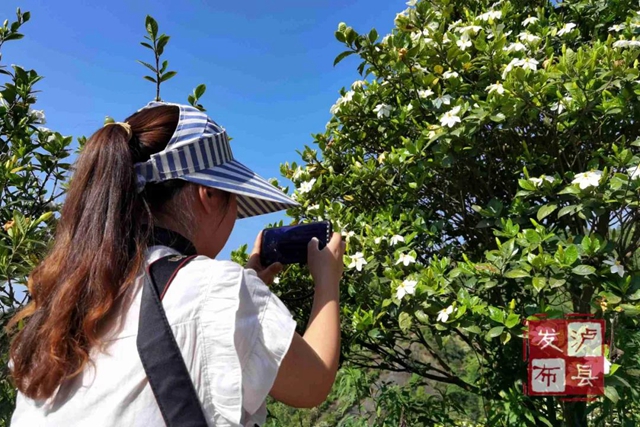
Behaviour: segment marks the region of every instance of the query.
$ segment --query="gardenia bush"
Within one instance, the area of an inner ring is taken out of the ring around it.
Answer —
[[[640,282],[638,271],[640,160],[640,80],[638,68],[640,17],[636,4],[628,1],[480,1],[412,1],[395,19],[394,31],[380,39],[375,29],[363,34],[342,23],[334,35],[347,49],[335,59],[357,56],[362,78],[340,92],[324,132],[314,135],[314,145],[301,152],[302,162],[282,165],[282,174],[295,184],[294,196],[302,206],[289,212],[296,222],[330,219],[348,241],[343,297],[344,365],[362,372],[405,372],[413,375],[411,381],[376,411],[353,416],[352,423],[369,416],[378,425],[446,425],[470,423],[507,426],[576,425],[636,425],[640,420],[638,395]],[[523,322],[539,312],[557,319],[568,313],[591,313],[607,321],[607,360],[611,361],[604,397],[589,403],[527,397],[522,392],[527,370],[522,358]],[[302,298],[310,286],[301,269],[289,268],[274,287],[304,320],[309,301]],[[365,380],[363,387],[350,386],[353,393],[373,394]]]

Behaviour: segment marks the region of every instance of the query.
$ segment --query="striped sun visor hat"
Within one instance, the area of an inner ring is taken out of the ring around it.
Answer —
[[[134,164],[137,177],[137,190],[141,193],[147,183],[160,182],[172,179],[179,179],[237,194],[238,215],[240,219],[283,210],[298,204],[277,188],[233,158],[226,131],[201,111],[191,106],[160,102],[150,102],[144,109],[167,105],[178,107],[180,111],[179,121],[176,130],[164,150],[151,156],[146,162]]]

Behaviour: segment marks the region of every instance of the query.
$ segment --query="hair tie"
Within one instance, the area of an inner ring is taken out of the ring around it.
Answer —
[[[129,140],[131,139],[133,134],[131,126],[128,123],[124,122],[110,122],[105,124],[105,127],[109,125],[117,125],[122,127],[127,131],[127,135]]]

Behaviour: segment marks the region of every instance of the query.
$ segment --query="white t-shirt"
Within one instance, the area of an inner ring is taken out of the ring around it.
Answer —
[[[288,310],[252,270],[246,270],[233,262],[213,260],[200,255],[180,270],[163,298],[163,306],[210,426],[252,426],[264,423],[266,418],[265,400],[273,384],[280,365],[291,343],[296,324]],[[141,276],[126,297],[119,304],[102,334],[105,344],[104,351],[92,350],[91,362],[79,376],[62,384],[53,398],[35,402],[19,393],[11,427],[70,426],[110,427],[117,426],[165,426],[139,357],[136,344],[142,284]],[[165,246],[154,246],[148,250],[147,262],[178,252]]]

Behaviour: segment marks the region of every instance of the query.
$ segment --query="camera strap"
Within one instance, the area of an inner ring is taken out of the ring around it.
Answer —
[[[189,255],[172,255],[161,258],[149,265],[144,278],[142,293],[137,340],[137,349],[152,390],[167,427],[207,427],[207,422],[196,391],[162,305],[162,299],[178,271],[197,256],[193,253]],[[180,242],[184,237],[170,233],[170,237]],[[162,233],[154,233],[154,241],[157,242],[157,236],[167,231],[163,229]]]

